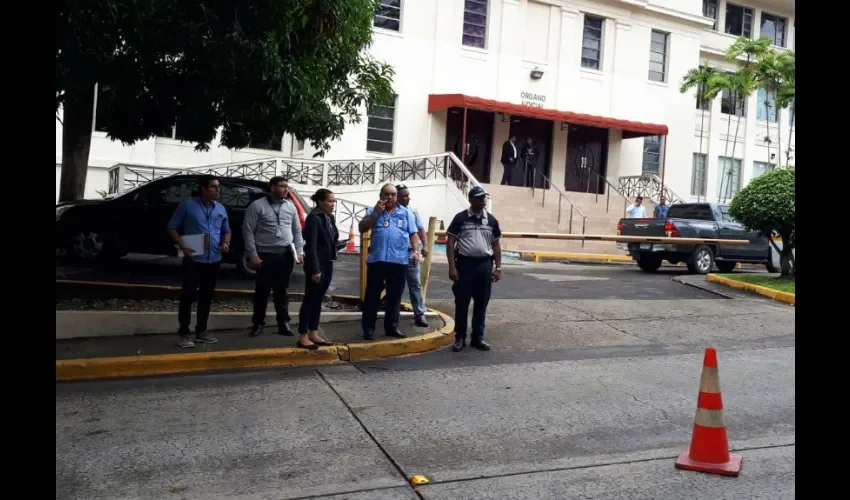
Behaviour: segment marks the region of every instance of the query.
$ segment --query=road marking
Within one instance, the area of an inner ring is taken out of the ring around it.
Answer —
[[[524,276],[528,276],[540,280],[552,282],[565,282],[588,281],[601,281],[610,280],[610,277],[585,276],[583,275],[568,275],[546,274],[525,273]]]

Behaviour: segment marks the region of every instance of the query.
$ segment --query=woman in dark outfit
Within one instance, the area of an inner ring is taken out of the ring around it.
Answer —
[[[304,269],[306,276],[305,295],[300,309],[298,330],[299,336],[298,347],[314,350],[321,346],[329,346],[334,344],[325,340],[318,331],[323,298],[329,287],[333,272],[333,263],[337,257],[337,243],[339,236],[334,216],[335,196],[330,190],[321,188],[310,198],[317,205],[306,218],[304,231],[305,249]]]

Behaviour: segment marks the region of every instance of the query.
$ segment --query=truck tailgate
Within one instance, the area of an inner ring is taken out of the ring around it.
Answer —
[[[664,219],[621,219],[622,228],[621,235],[626,236],[663,237],[666,236]]]

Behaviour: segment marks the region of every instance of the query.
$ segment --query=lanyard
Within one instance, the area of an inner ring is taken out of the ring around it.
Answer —
[[[215,207],[213,203],[208,211],[201,201],[199,200],[198,202],[205,214],[207,218],[207,231],[211,230],[210,228],[212,212],[213,213],[215,209]]]
[[[275,214],[276,215],[277,225],[278,229],[280,229],[280,212],[282,208],[283,204],[283,202],[282,202],[276,205],[278,206],[277,210],[274,209],[274,205],[270,202],[269,201],[269,205],[271,209]]]

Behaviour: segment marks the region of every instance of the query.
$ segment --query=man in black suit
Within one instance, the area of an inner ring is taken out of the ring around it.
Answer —
[[[500,184],[503,185],[510,185],[512,177],[517,161],[517,157],[516,138],[515,134],[511,134],[508,141],[503,144],[501,158],[501,162],[504,168],[503,175]]]

